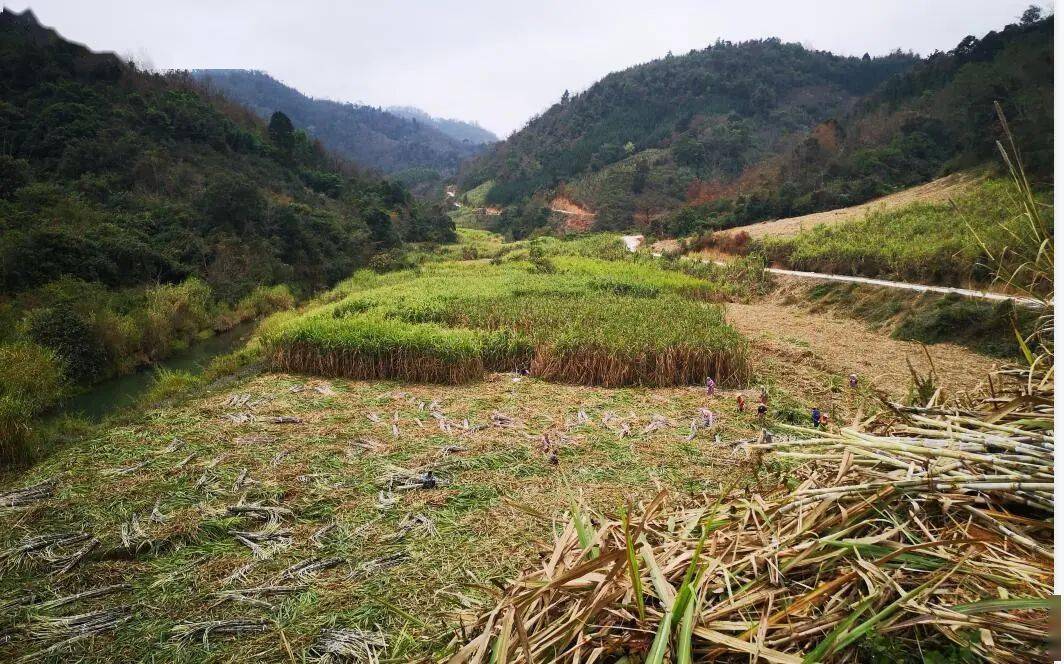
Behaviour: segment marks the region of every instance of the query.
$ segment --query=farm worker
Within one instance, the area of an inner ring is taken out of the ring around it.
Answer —
[[[826,413],[822,413],[820,416],[820,426],[825,429],[828,427],[829,421],[829,415]]]
[[[851,389],[856,389],[858,385],[858,378],[856,373],[851,373],[849,376],[849,385]]]
[[[745,396],[740,393],[737,397],[737,408],[740,413],[745,411],[746,403]]]
[[[707,376],[706,381],[706,392],[707,396],[713,396],[715,390],[716,384],[712,377]]]
[[[760,403],[757,410],[758,418],[763,420],[767,413],[767,405],[764,403]]]
[[[821,413],[818,407],[814,407],[811,413],[811,417],[814,428],[819,428],[821,416]]]

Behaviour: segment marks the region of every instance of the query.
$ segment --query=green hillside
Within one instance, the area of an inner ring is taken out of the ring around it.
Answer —
[[[721,42],[683,56],[670,56],[608,75],[584,92],[571,96],[567,91],[559,102],[464,171],[463,182],[466,189],[492,177],[497,182],[488,198],[493,203],[511,203],[536,191],[598,170],[648,148],[676,145],[683,161],[705,176],[736,175],[745,166],[780,148],[790,134],[807,130],[820,121],[844,111],[857,98],[891,75],[912,66],[915,57],[901,53],[875,58],[842,57],[773,39],[737,43]],[[696,143],[712,151],[712,159],[701,159],[686,148]]]
[[[0,351],[6,359],[0,382],[0,417],[48,407],[64,383],[88,384],[154,360],[206,334],[292,302],[293,297],[327,287],[405,241],[452,239],[453,225],[440,209],[416,203],[403,187],[362,174],[332,156],[280,114],[267,126],[249,111],[211,95],[187,76],[147,74],[109,54],[93,53],[40,26],[31,13],[0,13],[0,132],[4,147],[0,170]],[[44,367],[49,379],[22,381],[19,367]]]
[[[793,148],[748,169],[733,184],[698,183],[706,186],[688,201],[691,205],[659,221],[652,230],[663,235],[678,235],[849,206],[980,163],[999,163],[995,142],[1002,133],[993,102],[1000,102],[1023,154],[1026,167],[1038,183],[1047,181],[1052,171],[1052,145],[1053,17],[1036,20],[1031,17],[1027,22],[1011,25],[978,39],[967,37],[952,51],[934,53],[907,72],[885,82],[846,115],[820,125]]]
[[[897,53],[884,58],[844,58],[772,40],[734,44],[721,42],[701,52],[666,58],[607,76],[582,94],[564,99],[488,154],[466,165],[461,183],[466,188],[491,180],[490,203],[516,206],[494,227],[501,232],[514,232],[502,223],[508,218],[524,220],[514,228],[527,235],[529,223],[547,225],[542,193],[563,195],[596,212],[600,230],[635,228],[660,236],[679,236],[851,205],[964,168],[995,161],[999,126],[992,102],[1001,101],[1033,177],[1044,182],[1052,169],[1052,19],[1029,12],[1021,21],[979,38],[966,37],[956,48],[920,59]]]

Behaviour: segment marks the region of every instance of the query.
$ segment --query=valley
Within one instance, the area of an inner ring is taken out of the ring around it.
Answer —
[[[380,66],[395,97],[387,106],[331,101],[279,80],[262,71],[191,58],[203,68],[162,70],[69,41],[26,10],[0,12],[0,657],[0,661],[620,664],[1051,661],[1054,582],[1054,328],[1053,17],[1033,6],[1007,25],[926,55],[900,49],[856,58],[770,37],[733,42],[723,38],[614,71],[549,105],[503,139],[477,124],[403,105],[402,80],[495,34],[476,27],[441,49],[429,7],[401,18],[421,30],[385,48],[320,40],[329,12],[267,38],[256,21],[239,21],[266,60],[299,71],[301,52],[313,53],[312,71],[356,78]],[[489,46],[501,64],[521,49]]]

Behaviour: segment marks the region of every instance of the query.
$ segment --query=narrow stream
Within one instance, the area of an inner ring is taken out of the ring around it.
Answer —
[[[249,339],[255,327],[254,321],[237,326],[225,332],[213,336],[189,347],[152,366],[146,367],[134,373],[116,377],[93,386],[87,391],[73,396],[64,401],[57,410],[56,415],[63,414],[78,415],[96,421],[120,409],[134,404],[153,384],[156,370],[165,369],[186,371],[196,374],[201,373],[213,358],[237,349]]]

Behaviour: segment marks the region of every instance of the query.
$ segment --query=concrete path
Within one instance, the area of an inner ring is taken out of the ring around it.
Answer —
[[[803,279],[854,283],[921,292],[931,292],[945,294],[953,294],[972,298],[998,302],[1005,301],[1012,301],[1021,306],[1032,308],[1041,308],[1045,306],[1043,302],[1029,298],[985,291],[952,287],[927,285],[864,277],[791,270],[779,268],[765,268],[770,273]],[[642,235],[626,235],[621,237],[630,252],[635,252],[641,245],[644,239]],[[716,264],[725,265],[724,261],[712,261]]]

